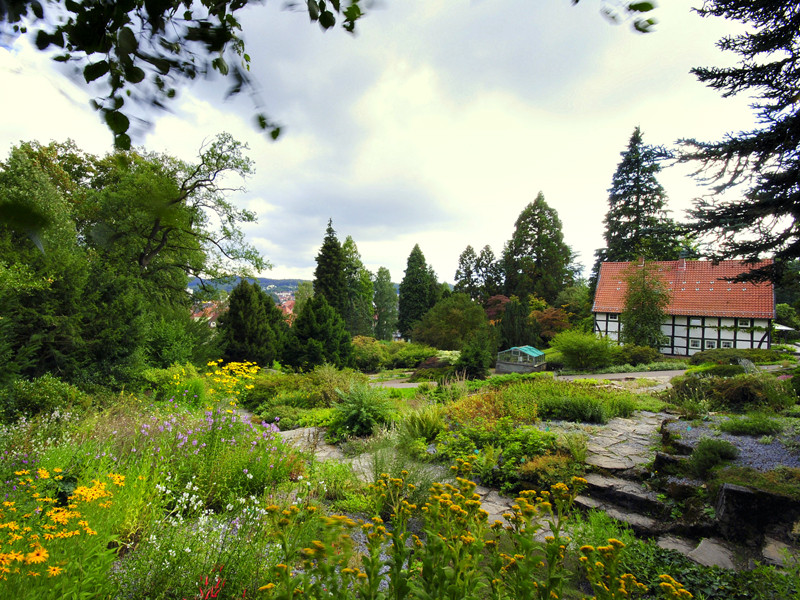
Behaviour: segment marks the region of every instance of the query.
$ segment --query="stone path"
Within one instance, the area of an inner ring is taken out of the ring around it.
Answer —
[[[640,411],[630,418],[615,418],[596,432],[590,435],[587,446],[587,454],[586,465],[616,472],[640,468],[654,459],[655,454],[654,445],[657,441],[660,427],[667,414]]]

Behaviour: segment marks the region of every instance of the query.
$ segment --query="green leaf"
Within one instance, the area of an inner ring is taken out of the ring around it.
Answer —
[[[145,77],[145,72],[141,68],[137,67],[132,67],[134,68],[127,69],[125,73],[127,80],[131,83],[135,84],[141,82]]]
[[[634,3],[630,3],[628,6],[629,11],[636,12],[646,12],[654,10],[655,4],[651,2],[636,2]]]
[[[216,69],[223,75],[228,75],[229,70],[226,61],[221,57],[217,57],[212,62],[212,68]]]
[[[36,35],[35,44],[39,50],[43,50],[49,46],[51,42],[50,35],[46,32],[42,30],[39,30]]]
[[[335,17],[333,13],[329,11],[324,11],[320,16],[319,20],[320,26],[324,29],[329,29],[335,26],[336,21]]]
[[[89,83],[108,73],[110,67],[107,61],[104,60],[99,62],[87,65],[82,72],[87,83]]]
[[[109,110],[105,112],[105,120],[112,132],[118,135],[123,134],[127,131],[130,125],[129,119],[122,113],[116,110]]]
[[[320,15],[320,11],[318,6],[315,0],[307,0],[307,4],[310,18],[313,22],[314,21],[318,20]]]
[[[645,20],[643,19],[637,19],[634,23],[634,28],[638,31],[642,33],[647,33],[651,31],[653,26],[658,22],[654,19],[650,18]]]
[[[114,136],[114,145],[116,149],[123,150],[130,150],[131,144],[131,139],[127,134],[123,133]]]
[[[132,30],[128,27],[123,27],[118,34],[118,49],[125,54],[129,54],[135,51],[138,47],[138,43]]]
[[[281,128],[279,127],[274,127],[270,133],[271,137],[273,140],[277,140],[280,135],[281,135]]]

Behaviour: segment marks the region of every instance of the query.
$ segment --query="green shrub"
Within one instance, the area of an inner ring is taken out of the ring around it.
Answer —
[[[334,414],[328,430],[328,436],[331,441],[339,441],[349,436],[363,437],[371,435],[376,426],[385,425],[392,421],[394,414],[394,409],[385,391],[379,388],[373,388],[364,383],[356,383],[346,392],[338,391],[340,400],[334,407]]]
[[[551,346],[561,353],[568,368],[578,370],[587,370],[601,368],[612,363],[614,352],[613,342],[606,337],[602,337],[592,333],[586,333],[573,330],[558,333],[551,342]]]
[[[59,379],[48,373],[32,380],[20,379],[13,382],[6,388],[0,391],[0,408],[3,420],[7,422],[12,421],[23,415],[30,416],[41,412],[48,413],[60,408],[69,407],[79,404],[88,404],[89,398],[76,387]]]
[[[702,377],[695,375],[678,376],[672,379],[672,388],[669,393],[669,397],[680,405],[687,400],[693,401],[708,400],[714,410],[728,410],[738,412],[767,409],[777,411],[790,407],[797,401],[797,395],[789,382],[779,380],[767,374],[744,374],[731,377]]]
[[[353,357],[355,369],[367,373],[374,373],[386,367],[389,356],[387,345],[371,337],[363,336],[357,336],[353,338]]]
[[[417,367],[420,363],[429,358],[436,356],[437,350],[429,346],[407,342],[398,341],[390,343],[387,348],[388,356],[386,368],[392,369],[397,368],[412,369]]]
[[[737,375],[744,374],[746,371],[742,365],[734,364],[702,363],[703,364],[689,368],[686,372],[686,375],[726,377],[731,377]]]
[[[689,358],[692,365],[699,365],[707,362],[721,364],[734,364],[740,359],[746,359],[756,363],[767,363],[779,361],[782,357],[779,351],[771,349],[726,349],[718,348],[703,351],[696,353]]]
[[[440,405],[433,404],[424,407],[419,410],[408,413],[398,424],[398,430],[402,439],[411,440],[422,439],[426,442],[430,442],[434,440],[445,427],[444,415],[444,411]]]
[[[201,405],[205,400],[205,385],[196,367],[190,364],[174,364],[165,369],[150,368],[142,371],[139,377],[139,388],[157,401],[181,400],[197,406]]]
[[[348,390],[357,385],[366,385],[368,378],[363,374],[348,368],[341,370],[330,364],[316,366],[309,375],[310,381],[314,390],[319,397],[319,402],[313,405],[330,407],[338,401],[340,396],[340,390]]]
[[[766,415],[758,413],[755,413],[741,418],[735,417],[719,423],[719,427],[721,431],[734,435],[739,435],[760,436],[777,434],[785,428],[781,422]]]
[[[647,364],[659,361],[663,356],[655,349],[647,346],[625,345],[619,348],[615,355],[615,362],[618,364],[629,364],[634,366],[643,364]]]
[[[732,444],[724,440],[707,438],[702,438],[694,449],[687,464],[691,473],[697,477],[704,478],[711,469],[726,460],[731,460],[736,458],[739,454],[738,449]]]

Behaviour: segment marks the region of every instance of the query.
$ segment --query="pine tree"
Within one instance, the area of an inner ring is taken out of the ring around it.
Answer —
[[[374,302],[376,314],[375,333],[375,337],[380,340],[392,340],[394,333],[397,329],[398,309],[398,295],[394,285],[391,281],[391,276],[389,270],[384,267],[379,267],[374,284]]]
[[[242,280],[232,291],[229,298],[229,309],[219,317],[217,326],[223,349],[223,357],[228,361],[251,361],[263,366],[270,366],[280,355],[284,334],[282,329],[276,330],[277,321],[274,311],[279,311],[268,294],[263,291],[258,284]]]
[[[328,303],[324,296],[316,295],[308,301],[295,321],[291,330],[291,337],[286,354],[286,360],[292,366],[308,371],[321,364],[328,363],[340,368],[350,366],[352,359],[352,343],[342,318]]]
[[[596,252],[596,261],[591,280],[595,286],[600,263],[607,261],[622,262],[633,261],[640,257],[650,260],[676,260],[681,250],[681,242],[675,222],[668,216],[666,208],[667,194],[655,176],[661,171],[661,161],[669,157],[669,153],[663,148],[644,144],[640,128],[636,126],[613,177],[608,200],[609,208],[604,220],[605,226],[604,237],[606,246]]]
[[[435,279],[435,273],[427,266],[424,255],[418,245],[415,245],[408,258],[404,277],[399,286],[398,329],[403,337],[409,337],[414,324],[436,303],[440,289]]]
[[[346,296],[347,308],[343,315],[347,329],[352,336],[371,336],[373,332],[374,315],[373,300],[374,291],[372,275],[363,265],[359,251],[353,238],[349,235],[341,246],[344,258],[344,270],[346,286]]]
[[[315,270],[313,286],[315,296],[321,296],[325,298],[328,304],[336,310],[343,317],[348,311],[347,294],[347,283],[345,275],[345,257],[340,243],[332,226],[332,222],[330,218],[322,245],[316,259],[317,266]]]
[[[747,26],[744,32],[721,39],[716,46],[739,56],[734,66],[692,69],[700,81],[719,91],[726,97],[742,93],[758,98],[753,104],[760,126],[751,131],[727,135],[720,142],[700,142],[693,139],[682,141],[685,150],[679,160],[698,162],[700,179],[710,185],[715,195],[730,189],[741,198],[727,201],[719,197],[697,201],[690,215],[694,220],[693,231],[709,237],[717,245],[709,250],[710,256],[719,259],[739,257],[755,260],[765,255],[775,257],[775,263],[752,272],[748,279],[769,278],[777,280],[788,262],[800,256],[800,229],[797,222],[798,184],[800,177],[800,105],[797,98],[800,87],[800,14],[796,0],[709,0],[694,11],[704,17],[715,16],[739,21]]]
[[[549,303],[553,302],[561,290],[572,282],[573,276],[571,265],[574,255],[570,247],[564,243],[561,222],[555,210],[548,206],[541,191],[534,202],[527,205],[516,220],[514,234],[505,247],[503,257],[503,265],[505,276],[506,296],[516,295],[523,299],[532,293],[543,298]]]

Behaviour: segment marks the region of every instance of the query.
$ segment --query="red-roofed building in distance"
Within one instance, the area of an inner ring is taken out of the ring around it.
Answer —
[[[665,310],[667,316],[661,329],[667,341],[659,350],[668,355],[691,355],[699,351],[717,348],[769,348],[771,344],[771,325],[775,317],[775,300],[773,284],[766,282],[732,282],[736,277],[753,269],[771,264],[771,260],[750,263],[740,260],[727,260],[715,264],[709,261],[694,261],[681,259],[674,261],[655,261],[646,263],[660,278],[669,294],[669,303]],[[620,317],[624,309],[627,280],[631,268],[641,267],[643,263],[619,262],[606,262],[601,265],[592,311],[594,318],[594,331],[619,342],[620,333]]]

